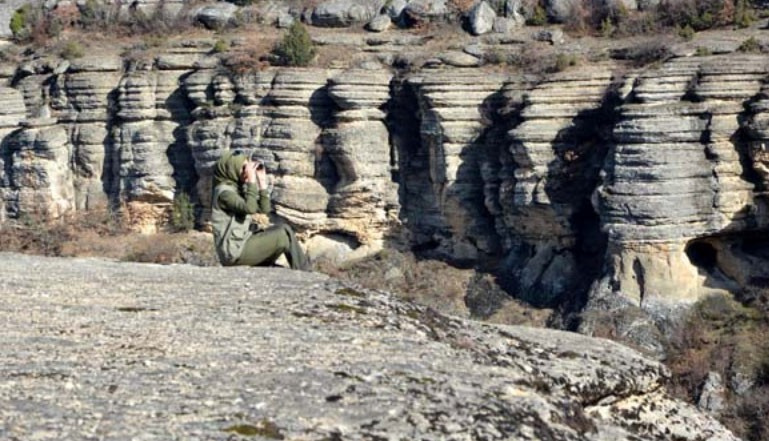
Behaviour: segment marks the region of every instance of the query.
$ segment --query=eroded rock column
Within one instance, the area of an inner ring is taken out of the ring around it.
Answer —
[[[605,64],[570,70],[544,79],[527,93],[520,114],[521,122],[509,132],[511,161],[512,176],[506,176],[502,188],[505,196],[502,200],[505,224],[510,232],[510,247],[504,268],[511,278],[511,291],[534,304],[551,305],[578,297],[598,273],[605,240],[600,233],[599,219],[590,202],[590,197],[599,180],[599,174],[609,143],[609,134],[613,121],[613,95],[617,93],[613,75],[614,65]]]
[[[325,229],[332,233],[342,233],[354,237],[357,242],[379,249],[388,223],[397,221],[399,204],[396,184],[392,181],[391,170],[392,159],[388,128],[385,123],[386,114],[384,110],[390,98],[390,82],[393,76],[387,71],[350,70],[330,79],[329,95],[342,110],[334,114],[335,124],[328,132],[324,145],[337,173],[335,184],[329,190],[331,194],[328,208],[329,218]]]
[[[194,66],[205,63],[205,58],[193,51],[161,55],[155,59],[152,69],[140,66],[124,75],[118,86],[116,124],[112,134],[117,154],[119,182],[115,193],[127,202],[133,225],[139,230],[154,231],[165,222],[170,203],[179,192],[190,192],[194,178],[192,157],[187,140],[187,132],[185,128],[191,121],[190,111],[192,106],[182,88],[182,79],[191,72]]]
[[[115,178],[115,171],[112,167],[113,155],[113,141],[109,133],[112,122],[115,101],[115,90],[122,74],[122,60],[116,56],[93,56],[75,60],[63,75],[56,79],[56,86],[52,95],[52,108],[58,116],[59,124],[66,125],[72,148],[72,157],[73,185],[75,189],[75,208],[79,210],[108,207],[109,203],[109,193]]]
[[[316,69],[283,69],[276,74],[272,88],[266,99],[270,106],[264,114],[269,120],[258,150],[271,167],[276,179],[273,199],[276,212],[294,225],[309,232],[322,230],[326,222],[329,193],[333,188],[336,178],[332,163],[328,159],[324,162],[324,148],[321,136],[324,128],[330,125],[334,104],[328,95],[327,86],[328,71]]]
[[[415,91],[419,106],[420,127],[419,132],[421,144],[413,149],[403,149],[403,173],[421,176],[421,180],[414,180],[414,176],[407,176],[407,199],[405,208],[409,227],[425,242],[432,242],[437,251],[454,259],[472,261],[484,254],[493,254],[499,250],[493,217],[484,204],[485,185],[482,170],[485,157],[488,153],[486,135],[492,123],[486,112],[498,106],[495,102],[501,100],[500,89],[507,78],[502,75],[489,74],[480,76],[475,72],[450,71],[444,73],[434,72],[409,79],[409,84]]]
[[[633,92],[636,102],[622,106],[622,120],[613,131],[616,142],[600,194],[603,222],[611,242],[606,262],[611,274],[600,289],[613,292],[648,310],[693,302],[710,293],[729,291],[734,287],[729,279],[714,273],[715,267],[704,261],[705,248],[690,247],[691,241],[725,233],[745,231],[756,224],[753,184],[745,179],[741,158],[748,149],[740,133],[745,103],[759,92],[766,70],[765,60],[754,56],[730,56],[728,65],[721,56],[674,60],[657,69],[642,73]]]

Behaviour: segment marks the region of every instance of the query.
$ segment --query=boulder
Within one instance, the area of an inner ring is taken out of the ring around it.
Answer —
[[[276,25],[282,16],[286,15],[290,15],[290,6],[284,3],[273,0],[267,0],[265,1],[260,1],[255,5],[243,10],[244,12],[252,10],[253,15],[257,16],[259,22],[270,25]]]
[[[366,25],[366,29],[373,32],[383,32],[390,28],[392,21],[390,16],[385,14],[377,16],[373,19]]]
[[[409,21],[414,22],[430,21],[443,18],[450,12],[446,0],[411,0],[405,8],[403,12]]]
[[[522,0],[506,0],[504,4],[504,13],[505,17],[512,19],[516,22],[520,24],[525,24],[524,5]]]
[[[238,8],[239,7],[231,3],[224,2],[220,2],[215,4],[204,7],[197,11],[195,15],[196,20],[200,22],[209,29],[220,29],[228,25],[233,19]]]
[[[712,414],[718,414],[723,410],[725,403],[725,387],[721,375],[716,372],[711,371],[708,375],[697,402],[697,406],[699,409]]]
[[[570,19],[575,13],[576,9],[579,5],[579,0],[547,0],[546,5],[546,10],[549,17],[554,23],[563,23]]]
[[[472,7],[468,15],[468,19],[471,31],[475,35],[481,35],[490,32],[493,28],[496,16],[495,12],[485,1],[481,1]]]
[[[402,14],[408,3],[406,0],[389,0],[385,5],[382,10],[382,12],[390,17],[394,20],[400,19]]]
[[[477,43],[472,44],[468,45],[463,48],[463,52],[478,58],[482,58],[486,52],[483,46]]]
[[[519,27],[520,23],[515,20],[510,18],[500,17],[496,17],[494,21],[493,28],[493,32],[503,34],[509,34]]]
[[[292,26],[295,21],[295,19],[291,14],[285,13],[279,15],[277,20],[276,25],[279,28],[288,28]]]
[[[326,0],[314,8],[310,17],[310,23],[315,26],[326,27],[346,27],[356,23],[364,23],[376,16],[383,5],[383,0]]]
[[[439,58],[447,65],[455,67],[475,67],[481,65],[481,60],[477,57],[470,54],[464,52],[454,51],[449,51],[451,52],[446,52],[439,55]]]
[[[547,29],[536,32],[532,35],[532,39],[539,41],[548,42],[554,45],[558,44],[562,44],[564,41],[564,36],[563,32],[559,29]]]

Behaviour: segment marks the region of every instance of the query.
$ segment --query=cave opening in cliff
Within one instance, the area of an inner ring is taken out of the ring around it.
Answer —
[[[695,266],[711,273],[716,269],[718,260],[718,253],[715,247],[710,243],[706,241],[693,241],[686,245],[685,252],[690,262]]]

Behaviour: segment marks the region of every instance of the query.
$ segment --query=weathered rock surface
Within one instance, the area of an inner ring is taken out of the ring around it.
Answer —
[[[411,228],[420,233],[415,242],[433,242],[442,251],[459,259],[475,259],[479,252],[494,253],[499,245],[493,226],[484,206],[485,183],[482,177],[488,163],[497,163],[493,145],[495,140],[487,134],[490,124],[490,114],[500,103],[501,96],[497,93],[504,83],[506,77],[502,75],[485,75],[481,77],[472,72],[455,71],[443,73],[431,73],[410,78],[409,84],[417,95],[419,121],[418,134],[420,143],[415,144],[408,134],[404,134],[399,149],[402,153],[400,169],[403,177],[405,216]]]
[[[596,197],[603,224],[610,243],[606,258],[609,271],[594,287],[591,297],[596,304],[606,304],[608,297],[617,297],[650,311],[671,309],[676,305],[691,303],[709,294],[737,291],[750,284],[746,279],[762,277],[764,270],[745,249],[741,236],[767,224],[765,201],[755,186],[762,184],[750,166],[751,135],[744,122],[763,118],[750,113],[760,111],[758,107],[745,107],[759,96],[767,66],[761,56],[731,56],[728,68],[720,57],[702,57],[673,60],[660,68],[642,73],[634,81],[634,88],[627,90],[637,99],[621,107],[621,119],[613,129],[614,142],[604,170],[605,177]]]
[[[403,13],[407,19],[413,22],[422,22],[442,19],[450,12],[446,0],[410,0],[403,10]]]
[[[481,35],[490,32],[494,26],[494,21],[496,18],[496,13],[489,4],[484,1],[480,1],[473,6],[468,15],[468,19],[471,31],[474,35]]]
[[[388,52],[395,64],[435,67],[418,72],[393,74],[368,61],[366,69],[273,68],[238,75],[223,68],[204,43],[173,46],[149,59],[124,64],[120,58],[95,54],[69,62],[53,58],[30,59],[14,69],[0,68],[0,132],[2,139],[1,221],[34,212],[51,217],[100,205],[126,203],[138,228],[151,231],[163,222],[174,196],[186,191],[199,205],[199,222],[205,222],[211,187],[211,166],[224,149],[249,148],[265,161],[274,178],[273,198],[276,214],[338,260],[379,250],[390,232],[402,230],[410,245],[426,253],[466,264],[495,262],[509,293],[541,306],[569,305],[600,311],[629,308],[635,311],[621,327],[655,352],[656,319],[708,295],[762,286],[769,269],[754,240],[769,224],[766,191],[769,183],[767,62],[761,55],[739,54],[675,58],[647,69],[631,69],[610,61],[570,67],[563,72],[535,76],[476,68],[485,52],[495,49],[484,40],[460,50],[449,50],[423,55],[407,53],[404,46],[426,44],[423,37],[383,34],[363,36],[357,44],[367,50]],[[596,321],[582,320],[582,331],[594,333]],[[327,41],[342,41],[346,35],[329,31]]]
[[[325,0],[316,6],[312,11],[310,22],[313,26],[334,27],[345,27],[357,23],[363,24],[375,17],[383,6],[385,1],[379,0]]]
[[[528,293],[526,299],[536,304],[552,304],[584,289],[601,269],[594,260],[603,254],[604,241],[599,230],[588,225],[595,214],[589,199],[598,180],[612,125],[609,97],[611,93],[612,65],[601,64],[587,68],[571,70],[547,79],[534,86],[521,102],[520,121],[510,132],[509,159],[502,163],[502,175],[510,176],[501,183],[497,224],[505,225],[500,231],[507,239],[511,251],[508,262],[517,292]]]
[[[237,434],[293,439],[478,439],[633,440],[637,439],[736,440],[721,424],[664,393],[665,368],[616,343],[552,330],[485,325],[448,317],[378,292],[359,292],[320,275],[279,269],[165,266],[76,259],[70,260],[0,254],[0,280],[5,308],[0,309],[0,436],[9,439],[230,439]]]
[[[195,14],[195,18],[210,29],[220,29],[228,25],[233,19],[238,8],[235,4],[224,2],[220,2],[215,4],[202,7]]]
[[[564,23],[571,17],[577,13],[577,9],[580,5],[578,0],[548,0],[546,3],[546,10],[548,15],[551,20],[557,23]]]
[[[390,16],[386,14],[376,15],[371,21],[369,21],[366,26],[366,29],[373,32],[383,32],[389,29],[392,24],[392,20]]]
[[[26,149],[41,150],[39,139],[46,138],[44,150],[59,149],[62,153],[47,159],[59,162],[60,178],[53,179],[49,173],[40,176],[36,170],[32,175],[39,186],[33,199],[40,209],[22,203],[25,173],[9,175],[3,183],[6,211],[47,213],[50,217],[56,217],[73,208],[80,209],[106,205],[121,200],[129,203],[129,208],[137,213],[136,228],[154,230],[164,218],[164,212],[178,191],[189,192],[192,176],[192,160],[185,148],[184,130],[179,125],[188,125],[190,119],[187,98],[179,91],[179,78],[187,73],[203,56],[199,53],[176,53],[170,50],[139,70],[123,73],[123,60],[113,55],[97,54],[79,59],[71,63],[52,60],[39,60],[24,67],[15,85],[22,95],[27,117],[33,122],[6,137],[10,168],[19,167],[26,157],[17,153]],[[10,101],[9,112],[18,112],[18,105]],[[40,125],[51,125],[50,129],[41,131]],[[61,190],[62,186],[74,188],[66,191]]]

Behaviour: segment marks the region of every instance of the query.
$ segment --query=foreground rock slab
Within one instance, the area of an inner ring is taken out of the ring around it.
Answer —
[[[551,330],[486,325],[447,317],[382,293],[353,289],[322,275],[269,268],[207,268],[124,263],[85,259],[55,259],[0,253],[0,440],[89,440],[362,439],[438,439],[457,440],[528,439],[571,440],[670,439],[735,440],[719,423],[686,404],[670,399],[663,386],[667,373],[661,365],[612,342]]]

